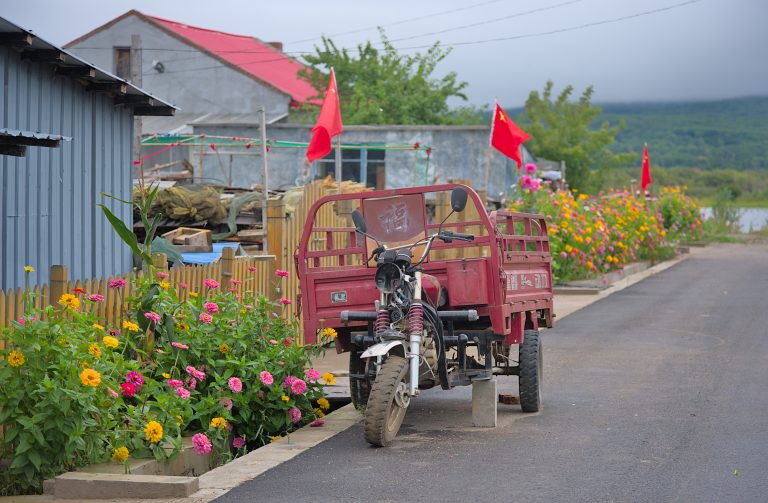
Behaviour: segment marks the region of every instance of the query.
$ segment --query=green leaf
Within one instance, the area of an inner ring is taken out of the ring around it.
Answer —
[[[29,459],[34,466],[36,470],[39,470],[42,463],[42,459],[38,451],[36,450],[30,450],[27,454],[29,458]]]
[[[130,247],[133,253],[147,261],[151,262],[151,257],[149,256],[140,249],[136,235],[126,226],[124,222],[117,217],[104,205],[100,203],[102,210],[109,222],[122,240]]]

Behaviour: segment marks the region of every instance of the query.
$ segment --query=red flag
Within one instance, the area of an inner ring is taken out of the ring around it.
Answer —
[[[648,151],[647,144],[645,144],[644,149],[642,162],[642,166],[641,185],[643,191],[645,192],[647,186],[651,184],[652,180],[650,170]]]
[[[516,125],[506,114],[497,102],[492,124],[491,137],[491,145],[505,155],[517,162],[518,169],[522,166],[522,161],[519,146],[531,137]]]
[[[331,138],[343,132],[343,127],[339,105],[338,94],[335,76],[333,69],[331,69],[330,80],[317,122],[313,129],[313,135],[307,150],[306,156],[309,162],[312,162],[327,155],[332,150]]]

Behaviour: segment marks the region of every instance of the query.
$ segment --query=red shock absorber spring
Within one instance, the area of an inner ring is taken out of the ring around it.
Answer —
[[[374,326],[374,334],[378,334],[388,329],[390,325],[390,319],[389,312],[386,308],[382,308],[378,311]]]
[[[411,304],[408,316],[408,324],[409,334],[413,334],[422,335],[423,331],[423,307],[420,301],[415,301]]]

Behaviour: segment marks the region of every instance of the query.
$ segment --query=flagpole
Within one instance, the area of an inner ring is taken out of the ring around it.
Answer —
[[[337,137],[337,143],[335,161],[335,175],[338,185],[338,193],[341,194],[342,192],[341,180],[342,172],[341,147],[340,134]]]

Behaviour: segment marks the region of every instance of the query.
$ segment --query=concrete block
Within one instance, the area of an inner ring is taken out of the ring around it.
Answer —
[[[148,475],[126,475],[78,472],[69,472],[56,477],[54,493],[56,498],[81,500],[96,499],[111,499],[116,497],[142,499],[162,499],[188,497],[199,489],[198,478]]]
[[[491,379],[479,381],[473,381],[472,386],[472,419],[475,427],[497,427],[497,385],[495,377]]]
[[[46,495],[52,495],[54,494],[55,480],[53,479],[48,479],[43,481],[43,494]]]

